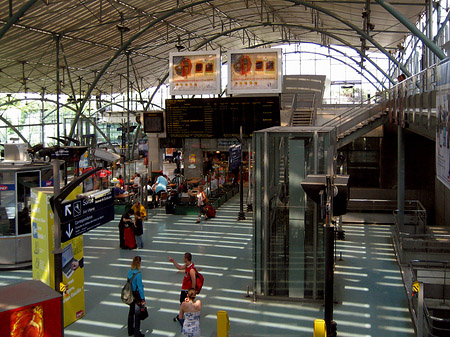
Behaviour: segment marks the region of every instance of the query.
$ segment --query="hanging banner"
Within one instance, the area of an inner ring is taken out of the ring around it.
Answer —
[[[437,74],[438,78],[437,83],[437,94],[436,99],[437,111],[436,152],[436,174],[438,179],[449,189],[450,189],[450,122],[449,106],[450,96],[450,60],[447,59],[437,66]]]
[[[251,93],[281,93],[282,89],[282,49],[278,48],[265,48],[267,49],[249,50],[234,50],[228,51],[227,57],[228,63],[228,83],[227,90],[228,94]]]
[[[178,52],[169,54],[169,73],[170,95],[190,95],[213,94],[219,94],[221,90],[220,81],[220,70],[221,64],[219,51],[199,51],[197,52]]]
[[[236,144],[229,147],[229,170],[231,171],[235,170],[239,168],[242,162],[241,161],[242,145],[240,144]]]

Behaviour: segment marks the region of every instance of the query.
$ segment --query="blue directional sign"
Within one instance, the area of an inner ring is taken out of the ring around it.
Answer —
[[[69,240],[93,229],[114,219],[114,201],[112,191],[108,190],[106,193],[96,196],[75,200],[61,204],[62,209],[61,216],[61,242],[65,242]]]

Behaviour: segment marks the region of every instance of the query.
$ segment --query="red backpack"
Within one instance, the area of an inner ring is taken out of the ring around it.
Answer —
[[[203,275],[202,275],[198,272],[196,268],[194,268],[196,273],[196,284],[195,289],[197,294],[199,294],[201,290],[204,283],[204,279]]]

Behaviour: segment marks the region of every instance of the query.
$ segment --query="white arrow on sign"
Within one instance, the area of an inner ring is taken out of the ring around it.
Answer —
[[[71,215],[72,213],[70,209],[70,205],[71,207],[70,203],[69,205],[66,205],[65,208],[65,216],[69,215],[67,214]]]
[[[68,226],[68,231],[66,231],[66,233],[68,237],[69,238],[70,238],[72,233],[73,233],[73,229],[71,229],[70,222]]]

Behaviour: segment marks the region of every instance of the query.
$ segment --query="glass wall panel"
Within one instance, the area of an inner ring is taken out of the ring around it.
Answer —
[[[273,128],[255,132],[253,141],[255,152],[255,246],[255,296],[268,296],[280,298],[303,299],[319,299],[324,297],[324,266],[323,223],[320,219],[318,206],[306,196],[301,184],[306,175],[314,173],[324,174],[330,166],[328,162],[328,153],[333,153],[333,147],[330,148],[331,130],[321,130],[313,128]]]

